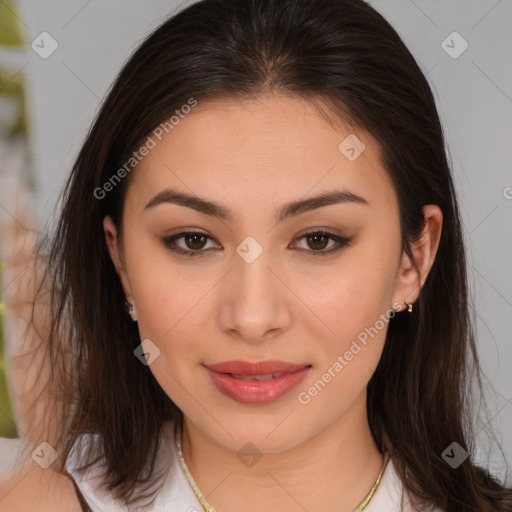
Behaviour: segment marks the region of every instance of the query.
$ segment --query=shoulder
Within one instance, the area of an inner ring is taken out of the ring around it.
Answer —
[[[176,452],[175,437],[177,433],[174,422],[170,421],[163,426],[161,433],[160,444],[154,466],[154,473],[162,475],[162,479],[155,479],[146,491],[156,491],[151,507],[152,512],[161,512],[181,510],[202,510],[202,506],[191,487],[181,466]],[[70,452],[66,463],[66,467],[88,505],[96,510],[123,512],[127,509],[125,504],[116,500],[111,491],[105,488],[103,479],[105,459],[102,457],[94,464],[83,471],[79,469],[85,461],[87,449],[94,440],[98,433],[85,433],[79,437]]]
[[[72,483],[68,477],[49,468],[44,470],[32,461],[16,473],[0,481],[0,511],[5,512],[18,512],[22,510],[36,510],[40,512],[79,512],[81,508]]]

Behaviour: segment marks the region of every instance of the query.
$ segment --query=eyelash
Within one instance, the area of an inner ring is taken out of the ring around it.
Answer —
[[[300,240],[309,236],[318,235],[325,237],[337,243],[337,246],[328,250],[319,250],[315,251],[311,250],[305,250],[308,252],[314,257],[332,254],[346,247],[350,246],[352,239],[338,236],[325,231],[313,231],[303,234],[295,240]],[[202,255],[209,250],[197,249],[199,250],[185,250],[175,245],[174,241],[178,239],[183,238],[187,235],[200,235],[204,236],[208,239],[213,240],[213,238],[201,232],[193,231],[188,231],[179,233],[170,237],[163,238],[164,245],[169,249],[179,254],[193,257]]]

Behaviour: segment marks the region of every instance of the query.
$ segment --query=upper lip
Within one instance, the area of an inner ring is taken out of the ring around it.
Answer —
[[[312,365],[307,363],[299,364],[273,360],[256,362],[254,363],[246,361],[235,360],[233,361],[229,361],[205,365],[210,369],[220,373],[230,373],[240,375],[265,375],[277,373],[290,373],[307,367]]]

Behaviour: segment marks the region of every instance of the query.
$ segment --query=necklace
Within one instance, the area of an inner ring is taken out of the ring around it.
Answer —
[[[186,463],[182,452],[181,437],[181,427],[179,424],[176,429],[175,438],[175,443],[177,455],[181,466],[189,483],[194,491],[196,496],[200,502],[205,512],[216,512],[216,510],[209,504],[204,496],[199,489],[193,477],[192,476]],[[368,494],[359,505],[355,508],[353,512],[360,512],[364,510],[373,496],[380,482],[388,461],[390,457],[385,457],[384,463],[376,481]]]

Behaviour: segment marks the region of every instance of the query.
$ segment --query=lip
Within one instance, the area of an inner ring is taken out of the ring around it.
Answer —
[[[224,373],[229,373],[245,375],[264,375],[274,373],[288,373],[296,371],[311,365],[308,363],[296,364],[280,361],[276,361],[272,360],[256,362],[255,363],[238,360],[233,360],[214,364],[204,365],[217,372]]]
[[[302,381],[311,368],[311,363],[297,364],[279,361],[263,361],[254,363],[243,361],[228,361],[220,363],[204,365],[214,384],[225,395],[238,402],[248,404],[263,404],[272,402],[284,396]],[[257,376],[273,374],[284,374],[268,380],[243,379],[235,378],[231,373],[242,376]]]

